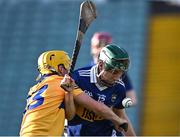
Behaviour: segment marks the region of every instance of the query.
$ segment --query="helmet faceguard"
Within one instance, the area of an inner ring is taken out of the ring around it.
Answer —
[[[118,69],[119,69],[125,72],[126,71],[128,70],[130,61],[129,59],[129,55],[128,54],[124,49],[117,46],[113,44],[109,44],[111,45],[108,45],[101,50],[99,58],[101,60],[105,63],[105,70]]]
[[[41,54],[38,59],[38,69],[41,74],[48,74],[54,72],[60,73],[58,71],[58,69],[59,65],[63,65],[65,69],[69,70],[70,66],[70,59],[67,53],[63,51],[57,50],[51,50],[53,51],[48,51]]]

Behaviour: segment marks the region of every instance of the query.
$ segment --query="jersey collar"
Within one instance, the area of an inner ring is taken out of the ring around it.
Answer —
[[[91,68],[90,73],[90,82],[95,84],[97,88],[101,91],[106,89],[107,88],[109,87],[105,86],[100,86],[97,81],[98,67],[99,66],[95,65]]]

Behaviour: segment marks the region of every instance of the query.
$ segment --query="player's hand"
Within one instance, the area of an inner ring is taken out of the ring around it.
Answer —
[[[115,128],[118,132],[122,132],[124,130],[126,133],[128,129],[128,124],[126,120],[122,119],[121,118],[120,124],[115,124]]]
[[[65,90],[69,92],[72,92],[74,88],[75,84],[74,80],[68,75],[66,74],[60,84],[61,88],[63,88]]]

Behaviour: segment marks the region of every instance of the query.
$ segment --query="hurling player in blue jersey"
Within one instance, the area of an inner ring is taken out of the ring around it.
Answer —
[[[111,43],[113,42],[112,37],[110,34],[111,33],[105,32],[97,32],[92,36],[91,43],[91,54],[93,58],[93,61],[91,63],[92,65],[96,64],[98,60],[98,56],[102,48],[106,46],[106,45]],[[126,89],[126,97],[127,97],[131,98],[133,105],[136,105],[137,104],[137,100],[135,91],[132,85],[131,81],[128,76],[127,74],[124,74],[122,78],[123,83],[124,82]]]
[[[98,60],[98,56],[102,48],[106,46],[108,44],[112,43],[113,41],[111,34],[107,32],[105,32],[101,31],[103,32],[98,32],[94,33],[94,34],[91,39],[91,53],[93,60],[91,63],[91,65],[92,65],[96,64]],[[122,80],[125,85],[126,89],[126,97],[131,98],[132,104],[132,105],[136,105],[137,104],[137,100],[135,91],[127,73],[125,73],[124,75],[123,73]],[[123,134],[119,132],[119,133],[114,130],[113,133],[113,135],[121,136],[119,135]]]
[[[101,50],[98,60],[98,63],[95,65],[90,67],[86,67],[76,70],[73,74],[73,78],[78,86],[87,94],[94,99],[98,101],[103,103],[109,107],[112,108],[115,113],[120,117],[125,118],[128,122],[128,129],[125,135],[131,136],[135,136],[134,130],[126,114],[122,105],[122,101],[126,96],[126,91],[124,83],[120,80],[122,76],[128,69],[130,60],[129,61],[129,56],[127,52],[122,48],[114,44],[109,44]],[[106,120],[101,116],[96,114],[92,111],[86,108],[76,104],[76,114],[72,121],[68,121],[68,127],[67,131],[69,136],[111,136],[114,128],[112,123],[108,120]]]

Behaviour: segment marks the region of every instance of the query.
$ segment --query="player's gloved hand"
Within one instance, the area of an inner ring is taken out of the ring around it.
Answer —
[[[68,92],[72,92],[74,88],[75,84],[74,80],[68,75],[66,74],[60,84],[61,88],[62,88]]]
[[[124,123],[120,125],[120,129],[121,127],[126,133],[128,129],[128,123]]]
[[[126,133],[128,129],[128,124],[126,120],[121,118],[120,117],[121,121],[120,119],[120,124],[116,124],[114,125],[116,130],[119,132],[122,132],[124,130]]]

